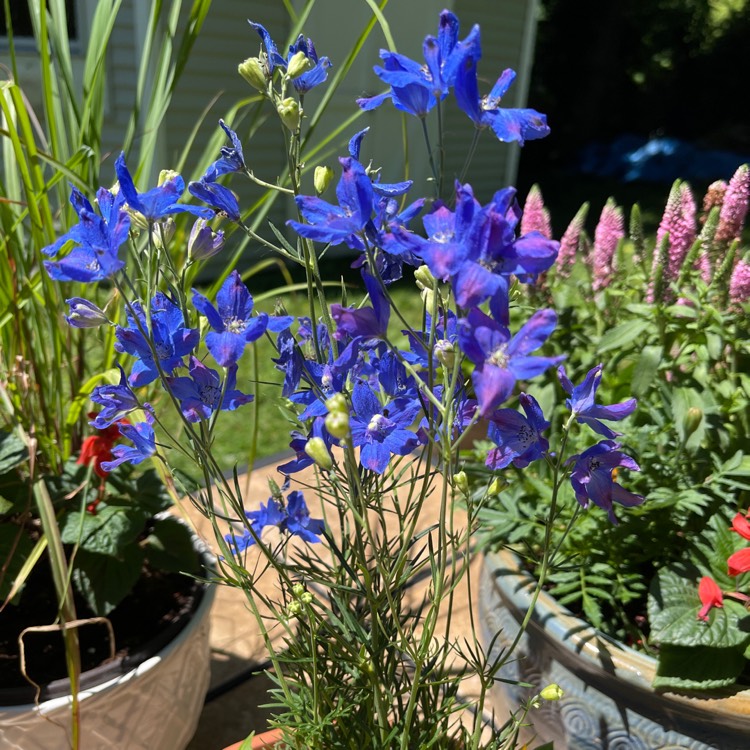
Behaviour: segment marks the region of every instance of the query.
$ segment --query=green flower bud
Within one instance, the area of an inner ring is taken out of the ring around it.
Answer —
[[[296,617],[302,612],[303,606],[300,602],[295,600],[295,601],[290,602],[286,609],[287,615],[290,617]]]
[[[301,49],[288,61],[287,68],[287,77],[293,79],[312,69],[314,66],[313,62],[305,54]]]
[[[171,242],[176,230],[176,224],[173,218],[170,217],[165,220],[155,223],[152,227],[152,240],[155,247],[159,249],[164,249]]]
[[[414,275],[417,285],[421,289],[436,289],[436,280],[426,265],[423,265],[415,270]]]
[[[698,407],[690,407],[687,411],[684,417],[683,422],[684,439],[687,440],[699,427],[703,418],[703,411]]]
[[[298,582],[292,585],[292,592],[295,597],[300,597],[305,591],[304,585]]]
[[[285,127],[293,133],[298,129],[301,117],[301,113],[298,102],[290,96],[277,103],[277,111]]]
[[[336,411],[332,412],[329,412],[325,419],[325,427],[332,436],[338,439],[345,439],[349,434],[349,415],[346,413]]]
[[[308,604],[312,603],[313,599],[313,595],[309,592],[305,591],[299,597],[300,602],[303,604]]]
[[[127,206],[126,210],[131,219],[131,230],[147,230],[149,227],[149,223],[143,214]]]
[[[435,309],[435,291],[428,288],[426,288],[421,291],[421,297],[428,311]]]
[[[509,487],[509,482],[506,480],[498,477],[493,480],[490,484],[488,488],[488,495],[497,495]]]
[[[469,488],[468,477],[464,471],[460,471],[453,475],[453,480],[454,486],[459,492],[465,496],[468,496],[469,492]]]
[[[266,89],[266,78],[262,64],[257,57],[252,57],[247,59],[238,66],[238,72],[252,87],[259,91],[264,92]]]
[[[317,194],[320,195],[326,191],[334,177],[334,170],[327,166],[317,166],[314,171],[314,186]]]
[[[560,686],[554,683],[548,685],[540,691],[540,696],[543,700],[550,701],[555,701],[559,700],[564,696],[564,692]]]
[[[438,361],[449,369],[453,367],[455,363],[455,351],[454,346],[450,341],[442,339],[436,342],[435,347],[435,355]]]
[[[349,410],[345,396],[341,393],[337,393],[326,400],[325,405],[329,412],[335,412],[348,415]]]
[[[333,465],[332,459],[330,455],[323,439],[319,437],[313,437],[308,440],[305,446],[304,451],[318,466],[327,471],[331,469]]]

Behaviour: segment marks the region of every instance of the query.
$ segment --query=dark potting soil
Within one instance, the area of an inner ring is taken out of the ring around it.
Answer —
[[[151,657],[179,633],[199,604],[204,589],[201,583],[185,575],[157,571],[146,567],[134,590],[107,616],[113,627],[115,642],[115,660],[110,657],[109,631],[105,624],[84,625],[78,629],[83,672],[114,662],[111,677],[128,671],[144,660]],[[0,703],[8,704],[29,703],[35,700],[35,690],[21,674],[18,638],[20,632],[27,627],[52,624],[55,620],[57,607],[49,566],[42,563],[37,565],[27,581],[18,606],[10,604],[0,613]],[[26,672],[42,689],[40,700],[51,696],[46,687],[53,681],[67,679],[62,633],[58,630],[50,632],[31,632],[24,635]],[[95,615],[80,598],[74,595],[78,619],[86,619]],[[86,687],[85,675],[81,686]]]

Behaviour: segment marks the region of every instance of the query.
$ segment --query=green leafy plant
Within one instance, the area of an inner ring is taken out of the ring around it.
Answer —
[[[741,167],[729,185],[712,185],[698,219],[689,186],[681,181],[674,185],[655,241],[644,236],[637,205],[632,211],[629,234],[626,238],[622,212],[611,202],[604,208],[593,240],[584,232],[581,212],[564,235],[555,270],[533,292],[553,298],[562,311],[554,345],[567,356],[566,371],[579,375],[603,362],[602,401],[609,404],[635,395],[639,405],[617,439],[637,461],[641,471],[628,477],[628,485],[647,499],[613,526],[574,502],[562,503],[555,528],[555,550],[550,586],[557,599],[601,631],[658,657],[657,687],[684,690],[748,684],[748,614],[732,595],[747,589],[747,576],[727,574],[727,559],[743,541],[727,531],[735,514],[750,503],[750,456],[746,438],[750,424],[747,263],[740,237],[747,207],[747,167]],[[543,465],[537,472],[528,473],[484,511],[488,545],[512,545],[534,568],[543,539],[538,498],[551,479]],[[554,434],[561,429],[564,395],[552,380],[531,389],[552,419]],[[723,609],[713,608],[705,622],[700,618],[699,580],[710,575],[727,595]],[[519,294],[518,305],[525,305],[527,298]]]

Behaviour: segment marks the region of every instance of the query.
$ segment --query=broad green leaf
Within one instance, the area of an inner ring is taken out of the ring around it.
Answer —
[[[734,648],[695,648],[666,645],[660,648],[657,670],[653,684],[654,688],[666,688],[676,690],[699,690],[720,688],[734,684],[746,664],[742,649]]]
[[[696,578],[687,577],[688,569],[682,574],[676,570],[664,568],[657,575],[648,596],[648,612],[651,629],[651,638],[662,646],[667,645],[690,647],[708,647],[717,649],[736,648],[744,649],[750,639],[747,627],[750,622],[750,617],[742,605],[726,598],[723,607],[710,610],[708,624],[697,619],[697,615],[701,607]]]
[[[107,554],[98,554],[80,550],[76,556],[73,577],[74,585],[94,612],[100,616],[107,616],[132,589],[141,574],[145,553],[139,545],[131,545],[122,551],[121,557],[117,557]]]
[[[155,523],[153,529],[146,539],[145,553],[149,562],[153,567],[170,572],[197,574],[199,570],[198,560],[191,533],[188,527],[176,517],[160,518]]]
[[[636,319],[621,324],[610,330],[601,337],[596,350],[601,353],[615,349],[621,349],[627,345],[638,339],[641,335],[651,324],[648,320]]]
[[[69,544],[79,544],[81,550],[99,554],[117,556],[132,547],[139,534],[143,532],[145,524],[150,514],[142,509],[101,504],[95,514],[85,510],[72,512],[66,515],[63,521],[61,532],[63,542]]]
[[[24,462],[28,458],[28,453],[25,444],[14,432],[0,432],[0,474],[4,474]]]

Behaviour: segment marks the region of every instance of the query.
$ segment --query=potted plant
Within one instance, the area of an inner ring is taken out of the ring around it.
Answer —
[[[515,747],[521,726],[546,702],[560,699],[559,687],[551,684],[508,712],[485,713],[485,701],[502,668],[514,658],[513,646],[499,654],[482,645],[472,617],[465,633],[453,631],[454,599],[459,586],[471,587],[472,540],[487,499],[501,490],[499,481],[473,494],[457,453],[477,423],[498,443],[486,454],[497,469],[506,459],[521,467],[547,452],[546,421],[537,400],[525,393],[520,396],[523,413],[505,405],[522,386],[562,360],[554,355],[539,353],[554,332],[557,314],[545,305],[530,311],[515,304],[519,284],[528,284],[554,265],[558,245],[535,230],[520,230],[521,212],[512,187],[498,190],[488,202],[480,203],[468,182],[448,183],[440,172],[442,141],[433,149],[426,138],[433,174],[431,195],[407,202],[412,181],[388,182],[363,154],[367,130],[353,134],[339,164],[334,200],[321,197],[331,187],[337,171],[320,163],[313,172],[305,151],[305,94],[325,83],[330,63],[301,35],[283,55],[266,29],[251,22],[261,52],[240,65],[240,74],[262,96],[286,136],[289,170],[276,184],[253,173],[247,154],[253,153],[227,122],[220,122],[228,143],[188,192],[216,212],[213,224],[198,224],[188,252],[165,229],[165,209],[181,198],[171,177],[145,193],[138,192],[123,155],[115,162],[119,190],[104,201],[112,206],[109,238],[98,256],[101,269],[119,298],[106,309],[77,300],[86,323],[113,333],[124,370],[118,384],[94,387],[91,400],[105,407],[102,428],[129,416],[135,424],[118,432],[133,444],[116,448],[118,462],[154,458],[169,469],[174,454],[185,454],[201,472],[202,487],[189,491],[191,499],[213,524],[219,552],[219,579],[244,591],[273,665],[273,727],[293,747]],[[532,109],[501,109],[500,99],[512,84],[513,71],[504,71],[487,97],[479,98],[480,28],[474,27],[462,41],[457,16],[444,10],[436,36],[427,36],[424,64],[383,50],[384,66],[375,68],[388,92],[358,101],[364,111],[387,102],[423,120],[451,93],[475,125],[475,139],[483,130],[517,143],[546,136],[546,117]],[[291,428],[292,459],[279,466],[266,498],[244,498],[237,474],[223,472],[214,440],[225,412],[248,407],[258,384],[257,365],[246,351],[271,340],[281,416],[266,428]],[[306,294],[301,314],[294,314],[294,299],[279,299],[271,311],[257,305],[238,270],[229,271],[213,295],[191,287],[179,268],[195,254],[216,250],[214,232],[221,222],[298,267]],[[273,240],[260,234],[246,223],[246,213],[225,180],[247,178],[293,198],[297,217],[288,222],[289,235],[273,226]],[[326,293],[319,246],[347,245],[360,275],[354,291],[341,283],[341,298],[332,304]],[[86,265],[87,238],[56,246],[47,266],[53,275],[64,265],[79,270]],[[134,254],[110,229],[132,210],[146,218],[138,230],[146,251]],[[428,591],[415,602],[408,597],[417,576],[429,580]],[[438,496],[440,511],[433,520],[422,517],[427,497]],[[550,557],[557,491],[553,492],[545,556]],[[411,311],[397,301],[399,280],[408,285]],[[272,595],[255,586],[259,576],[273,576]],[[552,461],[557,476],[564,471],[565,444]],[[163,398],[147,400],[149,385],[163,387]],[[611,456],[624,467],[634,462],[620,450]],[[472,697],[462,691],[469,677],[478,688]],[[169,429],[170,412],[180,420],[180,431]],[[619,499],[642,500],[619,486]],[[410,226],[423,211],[423,231]]]
[[[101,428],[87,424],[99,416],[88,400],[94,386],[119,382],[113,340],[102,340],[86,326],[87,307],[66,304],[79,290],[80,278],[61,269],[55,284],[42,266],[60,225],[74,225],[98,247],[107,225],[105,203],[96,212],[88,199],[68,203],[66,180],[76,185],[75,199],[98,180],[106,82],[103,61],[119,3],[99,2],[93,19],[82,88],[74,78],[64,7],[59,3],[48,12],[29,2],[36,48],[42,68],[42,110],[34,113],[19,73],[26,73],[16,52],[11,17],[7,17],[10,64],[1,87],[3,174],[0,200],[1,252],[4,271],[0,276],[0,607],[1,692],[0,731],[4,741],[26,747],[116,745],[138,711],[142,733],[128,732],[128,747],[178,747],[187,743],[208,683],[208,612],[213,592],[205,586],[210,556],[184,524],[165,512],[174,498],[156,471],[117,465],[119,427]],[[97,279],[87,288],[104,307],[113,291]],[[184,33],[180,55],[187,55],[200,26],[199,22]],[[163,102],[169,99],[169,87],[158,85],[152,94]],[[149,114],[149,126],[158,130],[161,108]],[[169,711],[154,695],[171,694]],[[127,236],[129,216],[116,229]],[[157,42],[156,24],[145,46]],[[122,430],[135,429],[122,420]]]
[[[673,187],[654,241],[644,238],[637,206],[631,214],[630,237],[626,237],[622,211],[610,201],[603,209],[592,244],[582,230],[585,207],[564,234],[555,269],[534,292],[554,298],[565,311],[555,345],[568,356],[560,383],[550,381],[531,388],[553,422],[552,435],[564,429],[565,406],[586,394],[594,414],[605,412],[593,398],[607,404],[638,397],[638,408],[610,434],[636,459],[641,472],[628,477],[629,486],[647,499],[616,520],[591,511],[574,480],[554,524],[552,539],[557,552],[550,564],[549,591],[537,620],[541,637],[562,639],[556,651],[569,657],[576,649],[590,656],[568,686],[569,708],[562,704],[544,721],[548,738],[598,737],[606,725],[610,735],[656,747],[668,742],[695,742],[690,747],[741,746],[749,728],[736,714],[746,715],[750,636],[746,606],[748,589],[746,541],[750,462],[746,438],[750,417],[750,384],[747,377],[749,268],[741,237],[748,204],[748,167],[742,165],[728,183],[713,183],[698,211],[689,185],[679,180]],[[538,573],[546,538],[540,527],[539,492],[554,480],[542,462],[484,509],[486,540],[489,550],[516,550],[521,563],[488,554],[485,602],[503,600],[512,609],[513,590],[523,599],[524,575]],[[547,648],[540,644],[529,652],[541,656],[519,661],[517,675],[538,674]],[[586,386],[572,387],[567,376],[585,377]],[[584,673],[595,674],[584,702]],[[539,194],[530,198],[543,218]],[[636,703],[647,718],[637,716]],[[606,681],[609,672],[620,680]]]

